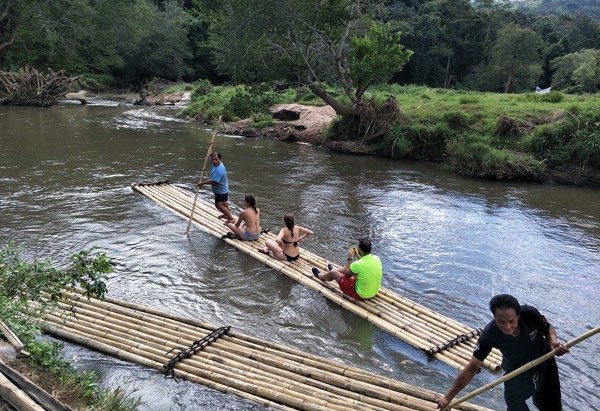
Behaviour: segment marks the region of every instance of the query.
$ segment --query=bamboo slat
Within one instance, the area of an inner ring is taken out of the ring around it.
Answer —
[[[18,410],[23,411],[44,411],[44,408],[39,405],[24,392],[22,391],[15,385],[0,371],[0,396],[10,403],[14,407]]]
[[[377,296],[367,301],[354,301],[343,294],[335,281],[324,282],[314,277],[311,272],[313,265],[325,271],[327,260],[301,248],[301,258],[294,262],[284,262],[258,252],[258,248],[264,245],[266,239],[275,239],[275,233],[262,234],[259,240],[250,242],[228,239],[223,239],[229,244],[300,283],[320,293],[337,304],[383,329],[411,345],[425,351],[443,344],[465,334],[475,330],[403,297],[383,287]],[[196,199],[192,193],[167,182],[147,184],[132,183],[133,189],[183,218],[189,218],[191,209],[195,208],[198,212],[193,215],[192,221],[206,232],[220,238],[228,230],[218,218],[219,212],[205,199]],[[472,338],[435,353],[432,356],[460,370],[468,363],[476,341]],[[501,355],[495,348],[484,362],[484,367],[494,371],[500,371]]]
[[[407,410],[434,411],[436,393],[373,374],[366,371],[280,345],[262,341],[256,338],[232,332],[211,344],[191,357],[176,364],[174,369],[175,375],[227,393],[231,393],[275,409],[328,410],[386,410],[403,411]],[[164,353],[174,348],[190,346],[195,340],[208,334],[217,327],[189,319],[184,319],[149,308],[112,299],[102,301],[84,298],[78,290],[69,290],[64,293],[66,301],[61,301],[45,318],[45,330],[52,334],[123,359],[160,370],[169,359]],[[463,404],[459,409],[470,411],[483,411],[487,409],[471,404]]]

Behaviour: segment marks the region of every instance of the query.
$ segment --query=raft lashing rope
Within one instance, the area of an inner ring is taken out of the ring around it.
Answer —
[[[108,298],[101,300],[85,298],[81,290],[66,290],[54,309],[45,315],[44,331],[55,336],[140,365],[153,368],[162,373],[164,369],[165,352],[178,347],[200,345],[204,346],[188,358],[183,358],[172,365],[173,376],[252,401],[271,409],[281,410],[336,411],[359,410],[369,411],[382,410],[405,411],[411,410],[435,411],[437,393],[347,365],[342,362],[306,353],[296,349],[242,334],[232,329],[225,330],[197,320],[167,313],[148,307]],[[464,402],[455,409],[470,411],[491,411],[486,408]],[[208,344],[196,343],[206,337],[212,341]],[[213,333],[219,330],[219,338]]]
[[[224,334],[225,334],[231,329],[230,325],[225,327],[220,327],[209,334],[197,340],[189,347],[185,349],[179,348],[174,348],[168,351],[165,355],[165,357],[175,350],[179,351],[176,355],[167,362],[163,367],[165,370],[165,377],[170,376],[175,379],[173,366],[184,359],[188,359],[208,345],[216,340]]]
[[[433,347],[425,351],[428,356],[430,356],[438,352],[440,352],[448,348],[456,345],[460,343],[464,342],[473,337],[479,336],[483,330],[479,328],[471,332],[460,335],[453,339],[448,341],[443,344]]]
[[[463,369],[471,358],[477,341],[477,330],[451,319],[382,287],[376,297],[363,301],[356,301],[342,293],[335,281],[325,282],[315,277],[310,270],[313,266],[323,271],[327,271],[327,260],[303,248],[297,261],[285,262],[259,252],[259,248],[265,246],[265,241],[269,239],[276,240],[276,235],[272,233],[263,233],[257,241],[244,241],[222,237],[229,231],[218,217],[219,213],[212,203],[202,198],[197,198],[193,220],[195,226],[249,255],[302,284],[320,293],[327,298],[386,331],[405,342],[459,370]],[[187,220],[193,207],[194,194],[167,181],[147,184],[139,183],[132,184],[132,189]],[[501,370],[502,354],[494,348],[482,366],[494,372]]]

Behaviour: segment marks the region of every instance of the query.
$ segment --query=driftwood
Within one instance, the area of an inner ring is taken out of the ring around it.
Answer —
[[[55,104],[58,99],[62,98],[77,80],[77,77],[70,77],[65,74],[64,69],[57,72],[50,70],[47,74],[43,74],[28,66],[23,67],[17,73],[0,71],[0,101],[4,104],[30,106],[49,106]]]

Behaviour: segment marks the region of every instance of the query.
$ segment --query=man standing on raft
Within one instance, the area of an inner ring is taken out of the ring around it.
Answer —
[[[227,172],[225,167],[221,160],[221,153],[217,152],[213,152],[209,155],[212,163],[211,166],[210,179],[204,180],[197,184],[199,188],[206,184],[210,184],[215,197],[215,207],[223,214],[218,218],[226,218],[225,226],[228,223],[234,223],[235,221],[229,209],[228,198],[228,187]]]
[[[502,368],[507,374],[548,352],[552,349],[556,349],[556,355],[560,356],[568,352],[568,348],[558,342],[555,329],[536,308],[525,305],[521,306],[515,297],[507,294],[499,294],[491,299],[489,306],[494,318],[484,329],[480,336],[471,359],[445,394],[437,401],[440,409],[447,410],[451,401],[472,379],[493,347],[499,349],[503,354]],[[552,358],[537,366],[505,382],[504,396],[508,411],[529,411],[526,400],[532,397],[534,405],[541,411],[562,411],[560,384],[556,360]]]
[[[338,283],[343,293],[357,300],[365,300],[374,297],[381,287],[382,273],[382,265],[380,259],[371,253],[372,245],[370,239],[361,239],[358,244],[358,248],[352,247],[349,251],[347,261],[344,267],[340,269],[333,269],[332,265],[328,264],[329,272],[321,274],[317,268],[313,267],[312,270],[313,274],[323,281],[330,281],[335,279]],[[359,258],[358,261],[352,261],[355,256]]]

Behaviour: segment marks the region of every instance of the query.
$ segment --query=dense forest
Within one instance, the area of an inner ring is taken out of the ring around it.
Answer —
[[[308,33],[298,29],[299,25],[314,24],[314,31],[338,39],[333,43],[326,39],[321,45],[351,45],[353,50],[362,50],[363,56],[349,56],[341,46],[338,59],[350,58],[365,78],[373,67],[357,61],[376,60],[377,68],[384,68],[384,75],[377,74],[364,85],[388,81],[446,88],[509,92],[532,90],[535,86],[560,88],[569,92],[596,92],[600,87],[600,7],[595,0],[551,0],[508,2],[485,0],[306,1],[156,0],[0,0],[0,70],[13,71],[26,65],[41,69],[65,70],[69,75],[83,75],[88,87],[110,85],[135,89],[154,77],[177,81],[207,79],[214,83],[227,81],[246,82],[261,81],[304,82],[307,76],[298,77],[298,61],[317,57],[302,54],[299,44]],[[313,75],[325,82],[344,86],[344,66],[340,64],[337,75],[325,76],[315,66]],[[261,62],[277,54],[289,57],[273,59],[277,69]],[[347,42],[338,41],[349,26],[354,37]],[[288,34],[296,38],[282,40]],[[347,22],[336,25],[333,21]]]

